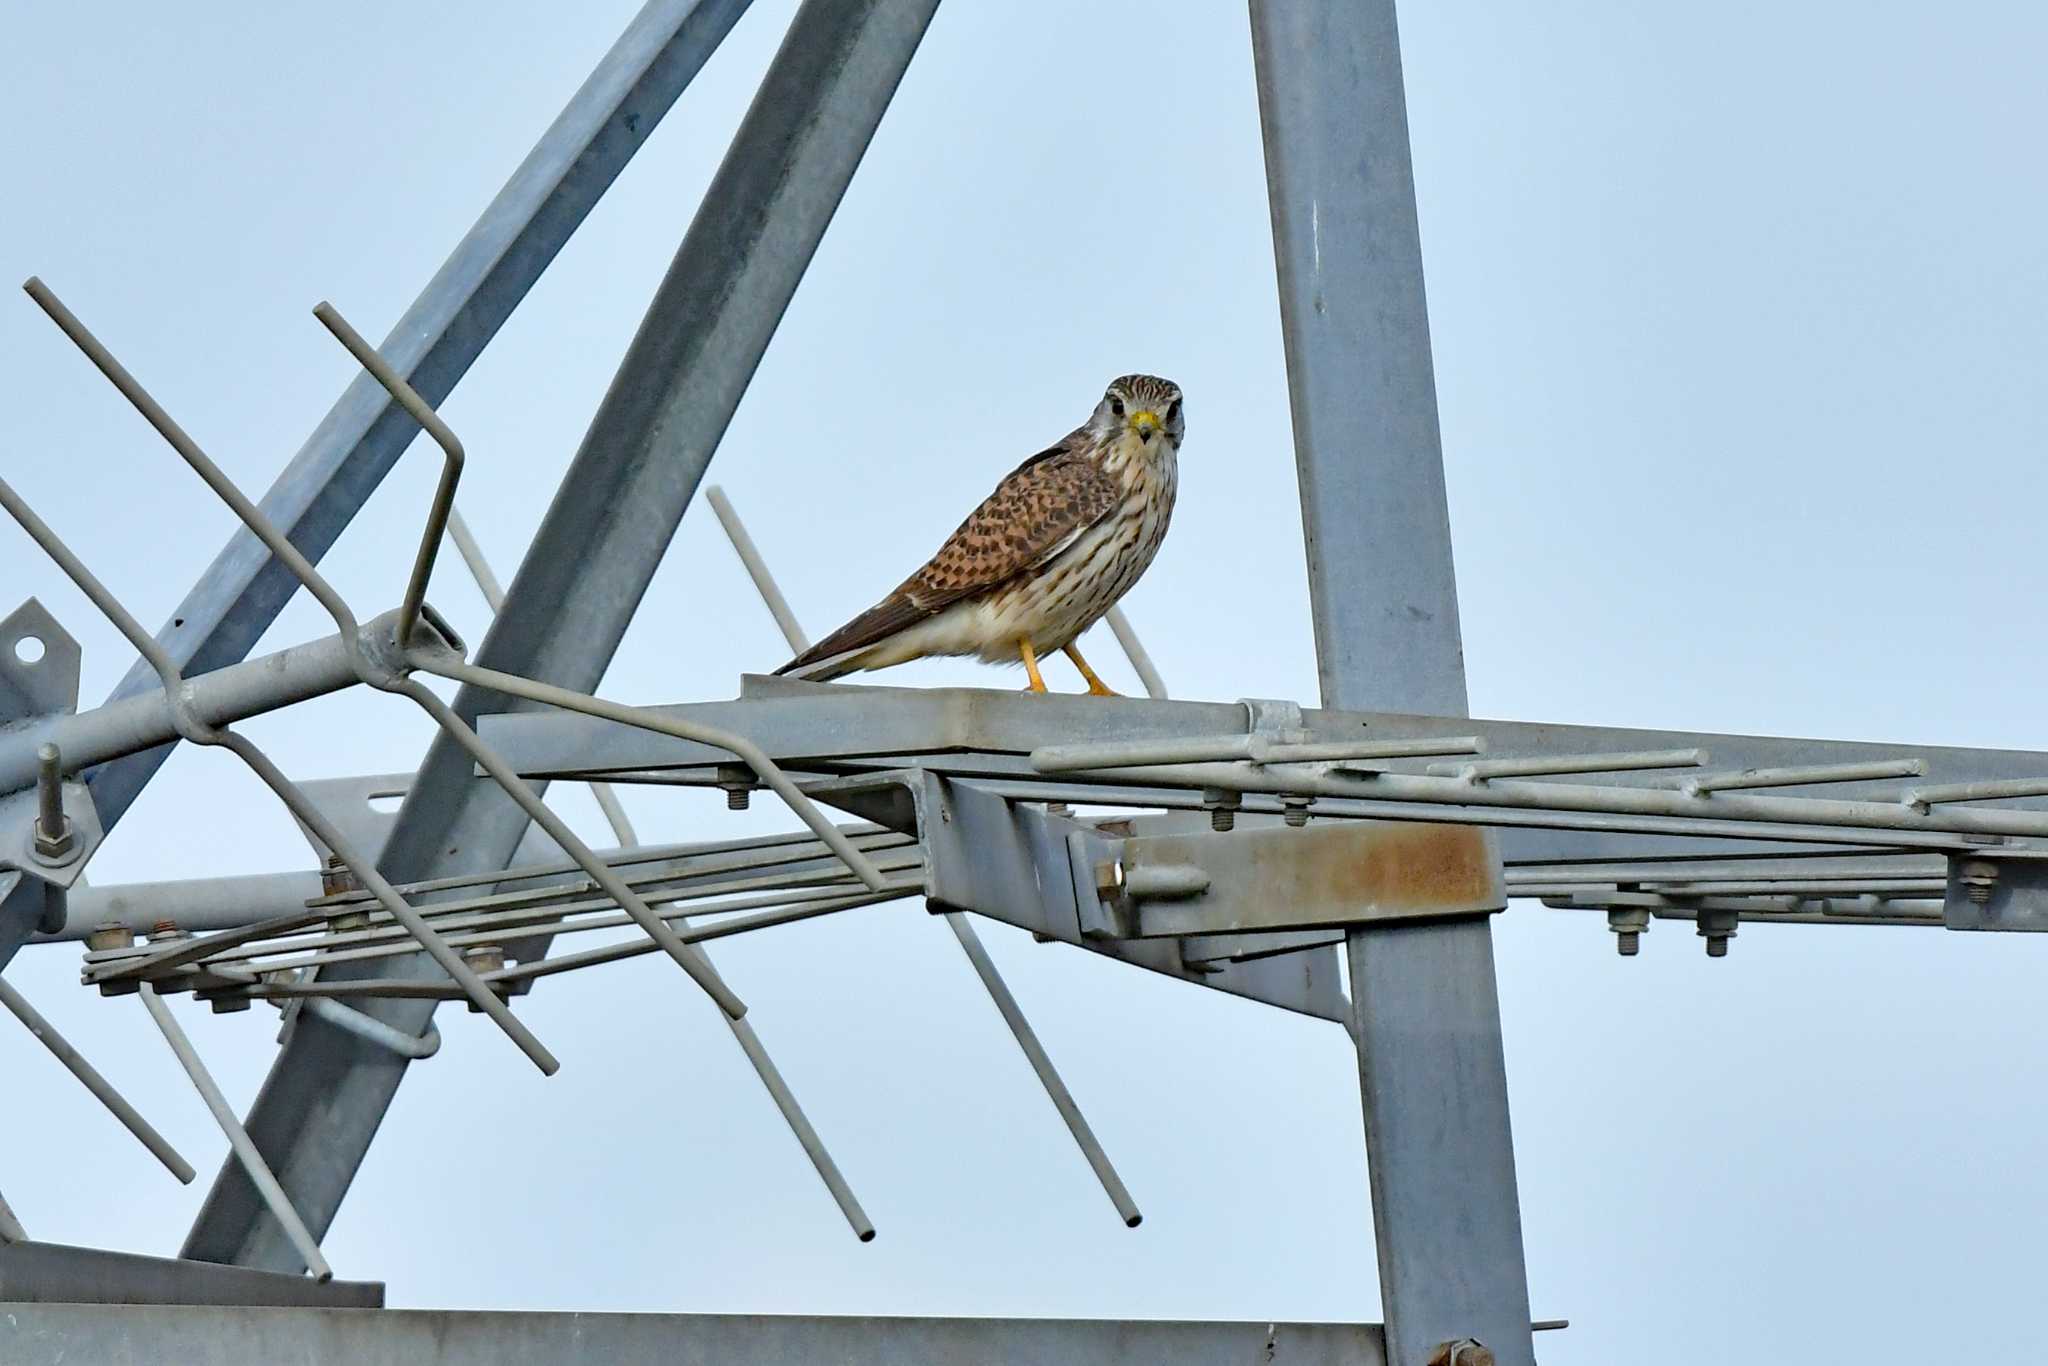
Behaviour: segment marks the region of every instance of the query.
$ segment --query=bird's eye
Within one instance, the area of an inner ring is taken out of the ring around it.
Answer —
[[[1122,399],[1112,394],[1109,398],[1110,407],[1113,415],[1118,418],[1122,418],[1125,414],[1125,405]]]
[[[1181,413],[1182,401],[1180,397],[1175,397],[1169,404],[1166,411],[1166,421],[1170,424],[1177,420]]]

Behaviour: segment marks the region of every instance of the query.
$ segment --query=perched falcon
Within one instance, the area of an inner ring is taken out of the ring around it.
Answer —
[[[1076,650],[1074,642],[1127,592],[1149,566],[1167,530],[1176,492],[1176,459],[1185,424],[1181,391],[1167,379],[1133,374],[1113,381],[1086,423],[1009,474],[924,565],[884,599],[776,671],[820,681],[931,656],[974,655],[987,662],[1023,662],[1032,692],[1047,691],[1037,663],[1040,655],[1064,650],[1096,695],[1113,695]]]

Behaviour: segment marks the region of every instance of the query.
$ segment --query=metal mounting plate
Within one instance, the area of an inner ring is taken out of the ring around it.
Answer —
[[[1122,844],[1124,922],[1136,938],[1178,937],[1450,917],[1500,911],[1507,903],[1500,862],[1490,832],[1472,826],[1342,821],[1295,829],[1285,827],[1133,837]],[[1171,870],[1197,872],[1200,889],[1183,895],[1145,896],[1143,886]]]
[[[30,598],[0,621],[0,725],[35,717],[75,711],[82,654],[77,643],[37,599]],[[38,654],[32,661],[22,657],[24,647]]]

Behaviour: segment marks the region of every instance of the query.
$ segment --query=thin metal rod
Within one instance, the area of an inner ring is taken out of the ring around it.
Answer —
[[[1726,790],[1766,788],[1881,780],[1923,776],[1926,768],[1923,760],[1912,758],[1849,763],[1765,768],[1705,774],[1684,781],[1680,787],[1689,793],[1698,794]]]
[[[2022,778],[1930,785],[1908,789],[1900,798],[1902,805],[1923,811],[1933,805],[2003,799],[2018,799],[2048,796],[2048,778]]]
[[[0,978],[0,1004],[12,1013],[160,1163],[181,1183],[188,1184],[195,1178],[195,1170],[153,1126],[77,1051],[75,1047],[12,986]]]
[[[1791,832],[1781,838],[1829,840],[1817,827],[1933,834],[1989,834],[2048,837],[2048,812],[2015,810],[1922,813],[1903,803],[1792,797],[1734,795],[1691,797],[1675,789],[1538,782],[1466,782],[1463,778],[1387,773],[1354,776],[1225,764],[1181,764],[1140,768],[1097,770],[1074,774],[1069,781],[1211,787],[1232,791],[1357,798],[1450,807],[1492,807],[1562,813],[1577,811],[1672,818],[1666,833],[1720,834],[1731,830],[1694,824],[1693,817],[1748,823],[1772,823]],[[1812,835],[1795,833],[1800,825],[1814,829]]]
[[[1464,781],[1484,783],[1499,777],[1529,777],[1546,775],[1640,771],[1699,766],[1707,761],[1706,750],[1693,748],[1658,751],[1639,751],[1614,753],[1517,757],[1483,760],[1462,764],[1439,764],[1427,766],[1428,776],[1453,776]]]
[[[501,609],[504,599],[504,590],[478,542],[457,507],[450,503],[446,529],[493,616]],[[622,847],[631,849],[640,843],[636,832],[611,784],[592,780],[587,786]]]
[[[1091,742],[1043,747],[1030,753],[1030,763],[1035,771],[1053,773],[1144,765],[1243,760],[1259,764],[1359,761],[1481,753],[1484,747],[1481,737],[1469,736],[1378,741],[1287,742],[1256,734],[1228,734],[1216,736],[1142,741]]]
[[[254,531],[258,520],[268,526],[268,521],[98,339],[39,278],[31,277],[22,288],[162,437]],[[289,541],[272,527],[272,536],[264,538],[274,556],[284,563],[336,621],[344,637],[354,637],[360,628],[347,604]],[[169,658],[159,646],[156,653],[167,662]]]
[[[514,802],[608,894],[729,1016],[736,1019],[747,1013],[745,1004],[694,949],[677,937],[672,929],[578,836],[540,798],[439,696],[408,678],[392,688],[413,699],[434,718],[444,732],[456,740]],[[878,883],[882,877],[865,858],[846,846]]]
[[[729,1020],[731,1031],[790,1129],[860,1243],[872,1242],[877,1232],[837,1165],[747,1019]]]
[[[1142,1217],[1006,984],[970,924],[961,913],[947,913],[948,923],[1055,1107],[1127,1226],[1135,1228]],[[731,543],[795,655],[808,649],[810,642],[728,499],[714,486],[708,494]],[[1157,698],[1165,694],[1155,671],[1147,680],[1148,689],[1158,683]]]
[[[1045,1090],[1126,1226],[1136,1228],[1143,1217],[1005,982],[964,913],[946,912],[945,918]]]
[[[870,888],[879,889],[886,880],[845,835],[755,743],[738,733],[679,720],[652,709],[628,706],[464,662],[449,652],[414,651],[408,659],[419,671],[618,723],[724,749],[738,757]],[[493,755],[493,759],[516,782],[521,781]]]
[[[354,659],[364,683],[407,697],[428,713],[558,845],[601,884],[729,1016],[744,1015],[745,1004],[583,843],[444,701],[416,681],[372,664],[358,649]],[[32,296],[189,465],[327,609],[346,637],[357,629],[354,616],[338,593],[80,322],[38,280],[28,282]],[[501,1001],[484,988],[470,999],[517,1039],[524,1031]],[[482,985],[443,943],[434,958],[460,983]],[[856,873],[866,862],[812,806],[809,818],[822,825],[821,836],[839,841]],[[367,886],[377,873],[363,871],[320,829],[331,825],[302,817]],[[435,936],[399,898],[393,913],[417,928],[424,947],[434,952]],[[529,1033],[520,1043],[543,1071],[551,1073],[558,1065]],[[249,743],[223,730],[220,739],[256,766]],[[273,785],[290,805],[311,807],[300,795]],[[792,806],[809,807],[808,799],[796,793]],[[156,658],[171,666],[161,647],[154,647]],[[761,764],[774,765],[749,744]],[[761,774],[773,786],[780,775]]]
[[[332,1280],[333,1272],[317,1244],[170,1011],[151,986],[145,982],[137,988],[145,1006],[221,1128],[257,1190],[318,1281]]]
[[[165,650],[4,480],[0,480],[0,504],[158,672],[171,717],[179,735],[193,743],[226,747],[258,775],[284,803],[414,935],[433,958],[543,1072],[550,1075],[560,1067],[555,1058],[359,853],[308,798],[250,741],[225,727],[206,724],[192,713],[181,671]],[[343,626],[342,635],[348,636],[353,626]]]
[[[1120,607],[1112,605],[1104,617],[1150,698],[1154,700],[1166,700],[1169,696],[1166,685],[1132,625]]]
[[[445,459],[401,607],[398,637],[401,647],[409,645],[422,608],[442,536],[452,512],[454,498],[466,458],[461,442],[423,397],[343,318],[331,303],[324,301],[313,309],[315,316],[442,449]]]
[[[766,565],[749,533],[721,486],[706,486],[705,494],[727,536],[763,601],[793,652],[800,654],[810,647],[810,642]]]
[[[420,1036],[401,1030],[339,1002],[321,998],[308,998],[305,1008],[331,1024],[410,1060],[419,1060],[434,1056],[439,1050],[442,1040],[438,1029],[430,1024],[425,1035]]]

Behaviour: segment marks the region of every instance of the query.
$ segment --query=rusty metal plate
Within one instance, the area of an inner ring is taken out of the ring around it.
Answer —
[[[1121,920],[1139,937],[1203,935],[1461,916],[1499,911],[1507,904],[1500,862],[1491,831],[1477,827],[1400,822],[1332,821],[1297,829],[1284,827],[1138,837],[1123,842]]]

